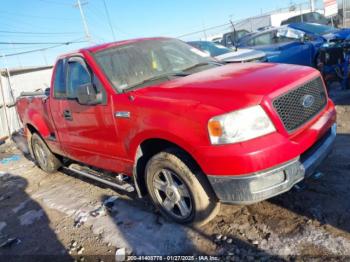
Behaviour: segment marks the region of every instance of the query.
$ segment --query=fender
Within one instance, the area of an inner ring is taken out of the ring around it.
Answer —
[[[194,156],[192,149],[196,147],[192,147],[182,139],[175,135],[165,131],[157,129],[149,130],[140,133],[130,141],[129,156],[133,159],[133,163],[134,162],[132,171],[133,177],[135,184],[136,190],[139,197],[140,198],[147,194],[147,189],[146,189],[142,174],[140,177],[140,168],[147,163],[143,163],[139,164],[139,159],[141,159],[143,155],[140,145],[144,142],[148,140],[154,139],[158,139],[166,141],[171,143],[182,149],[192,156],[194,160],[198,163]]]
[[[28,113],[28,119],[27,124],[31,124],[39,133],[43,138],[47,138],[50,134],[50,132],[49,128],[44,119],[40,114],[40,113],[34,110],[29,110]]]
[[[159,139],[167,141],[176,145],[184,150],[190,154],[194,157],[194,150],[192,149],[196,148],[192,146],[187,142],[180,138],[180,137],[160,129],[150,129],[152,130],[147,130],[138,134],[130,141],[129,154],[130,158],[134,160],[136,156],[138,147],[145,141],[151,139]]]

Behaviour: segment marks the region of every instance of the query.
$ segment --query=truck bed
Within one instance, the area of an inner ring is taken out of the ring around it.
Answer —
[[[18,113],[23,125],[29,124],[34,125],[34,128],[39,129],[40,127],[35,126],[37,117],[43,118],[50,130],[46,130],[49,131],[44,135],[49,135],[54,129],[52,125],[50,112],[49,108],[49,104],[48,102],[49,98],[45,92],[23,92],[19,98],[17,98],[16,105]]]

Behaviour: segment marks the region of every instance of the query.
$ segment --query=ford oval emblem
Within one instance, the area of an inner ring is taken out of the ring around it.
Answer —
[[[311,95],[305,95],[302,99],[302,103],[303,107],[308,108],[309,108],[313,105],[315,101],[315,97]]]

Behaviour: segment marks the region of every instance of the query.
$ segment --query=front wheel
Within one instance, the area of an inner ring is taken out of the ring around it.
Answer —
[[[57,171],[61,166],[61,162],[60,161],[50,150],[46,144],[40,136],[36,133],[34,133],[31,138],[31,144],[34,157],[37,164],[41,169],[48,173],[53,173]]]
[[[208,183],[204,178],[202,172],[196,172],[186,154],[178,150],[167,150],[152,157],[149,161],[146,168],[146,182],[149,194],[156,208],[167,218],[178,223],[185,224],[192,224],[198,226],[203,225],[215,217],[219,210],[220,206]]]

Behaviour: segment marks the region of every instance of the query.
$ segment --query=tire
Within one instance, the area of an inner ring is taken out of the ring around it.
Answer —
[[[159,153],[152,157],[148,162],[146,168],[146,185],[151,199],[156,208],[161,212],[164,217],[177,223],[184,224],[190,224],[194,226],[202,226],[208,222],[216,216],[220,209],[220,205],[209,183],[205,178],[203,173],[195,168],[191,161],[186,154],[179,150],[174,149],[170,149]]]
[[[36,133],[34,133],[31,138],[31,145],[35,161],[38,166],[43,170],[48,173],[54,173],[62,166],[61,162],[50,150],[46,144],[40,136]]]

